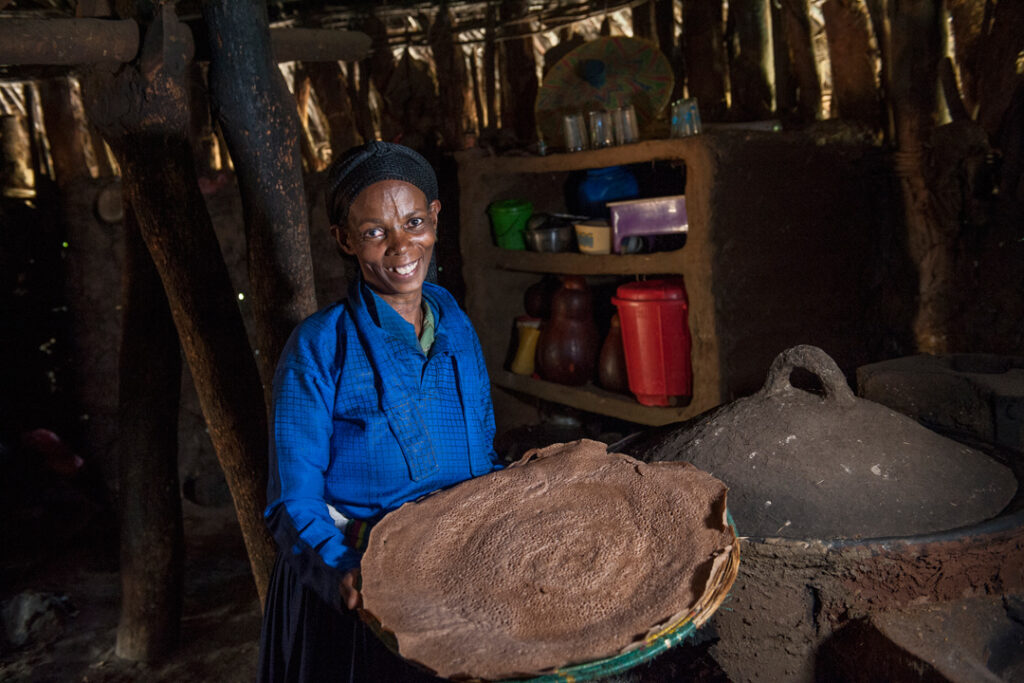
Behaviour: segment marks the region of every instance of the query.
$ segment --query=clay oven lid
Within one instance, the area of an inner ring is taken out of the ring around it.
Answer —
[[[362,565],[364,607],[373,624],[395,638],[399,654],[445,677],[495,679],[534,676],[558,667],[608,658],[646,646],[645,640],[690,618],[699,626],[721,602],[736,576],[739,549],[734,533],[726,521],[726,488],[713,477],[686,463],[643,463],[623,454],[607,454],[605,444],[584,440],[528,452],[520,461],[503,470],[465,482],[389,513],[372,531]]]
[[[834,361],[819,348],[803,345],[784,351],[773,362],[762,390],[676,427],[630,444],[627,450],[645,460],[688,461],[722,479],[730,488],[730,507],[741,535],[761,537],[820,538],[905,536],[941,531],[974,524],[997,515],[1010,501],[1018,486],[1010,470],[988,456],[935,433],[884,406],[855,396]],[[820,378],[824,396],[794,387],[789,381],[795,368],[804,368]]]

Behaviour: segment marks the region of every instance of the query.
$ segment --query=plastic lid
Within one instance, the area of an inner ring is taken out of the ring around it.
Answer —
[[[626,300],[672,300],[687,299],[686,295],[683,278],[679,277],[633,282],[621,285],[617,289],[617,297]]]

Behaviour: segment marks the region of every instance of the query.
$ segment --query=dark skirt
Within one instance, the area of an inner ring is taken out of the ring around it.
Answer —
[[[354,612],[339,612],[300,582],[297,574],[279,553],[269,584],[260,639],[258,678],[259,683],[310,683],[333,682],[364,683],[402,683],[437,682],[441,680],[414,667],[389,651]]]

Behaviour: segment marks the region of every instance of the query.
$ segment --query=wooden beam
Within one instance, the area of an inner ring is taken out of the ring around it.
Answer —
[[[364,33],[356,31],[341,31],[325,29],[280,28],[270,30],[271,46],[274,57],[278,62],[295,61],[309,62],[356,61],[363,58],[370,52],[371,38]]]
[[[0,21],[0,65],[71,65],[111,61],[126,62],[134,58],[139,48],[139,26],[132,20],[80,19],[10,20]]]
[[[129,62],[136,56],[139,48],[139,29],[136,21],[88,18],[71,19],[11,20],[0,21],[0,65],[75,65],[107,62]],[[366,57],[370,48],[370,37],[361,32],[319,29],[282,28],[270,30],[273,55],[277,62],[294,61],[314,62],[325,61],[353,61]],[[200,44],[199,55],[209,54],[209,50]]]

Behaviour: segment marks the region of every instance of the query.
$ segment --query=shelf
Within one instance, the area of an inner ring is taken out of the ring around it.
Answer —
[[[679,272],[682,249],[678,250],[645,254],[625,254],[591,255],[579,253],[547,253],[501,249],[492,246],[489,251],[495,265],[504,270],[563,274],[572,275],[631,275],[636,274],[675,273]]]
[[[556,153],[544,156],[488,156],[476,149],[455,153],[460,166],[473,165],[475,173],[488,174],[543,173],[597,168],[634,163],[649,162],[657,160],[678,161],[689,155],[700,154],[710,136],[704,135],[685,138],[651,140],[601,149],[569,153]]]
[[[630,422],[652,426],[659,426],[687,419],[699,412],[696,406],[655,407],[642,405],[631,397],[601,389],[591,384],[578,387],[559,384],[516,374],[505,370],[492,373],[492,380],[497,386],[590,412],[609,416]]]

